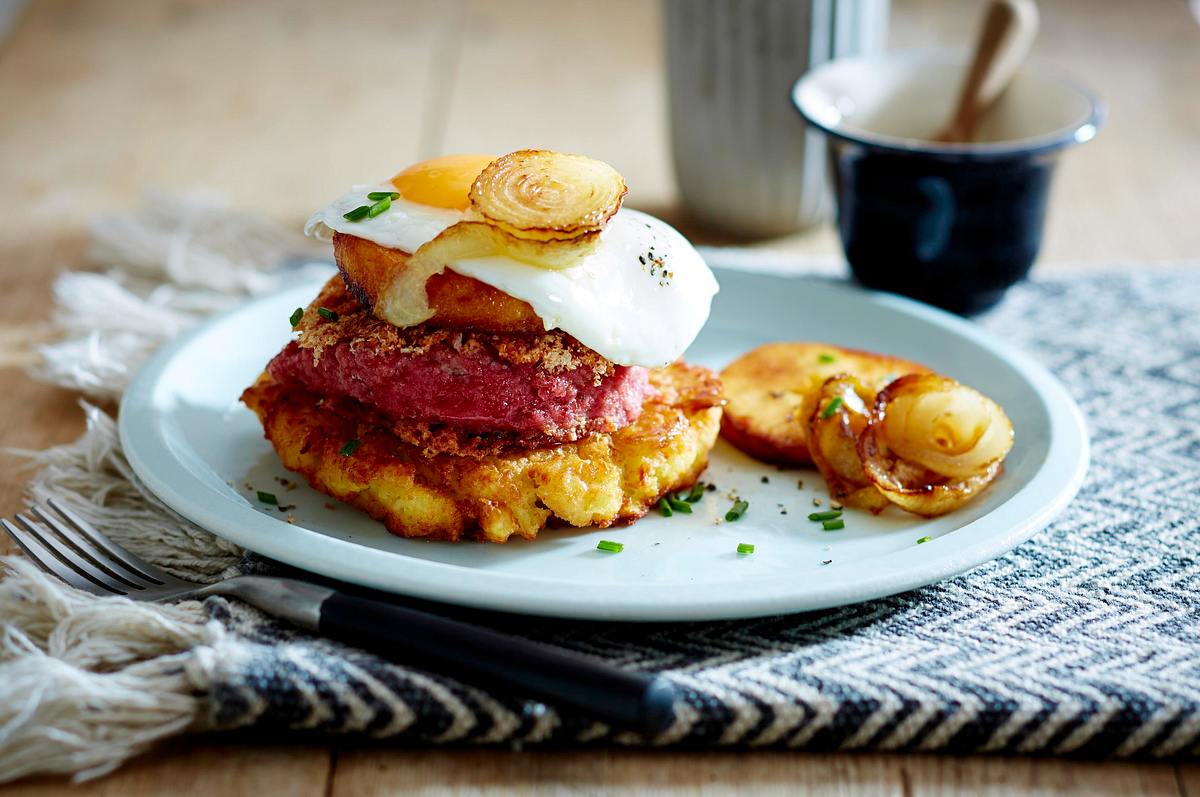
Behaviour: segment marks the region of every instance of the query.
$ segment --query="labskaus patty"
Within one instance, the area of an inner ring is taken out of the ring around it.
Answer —
[[[341,279],[334,276],[306,311],[299,325],[301,335],[270,362],[266,370],[279,384],[296,386],[325,397],[353,399],[411,430],[414,424],[434,425],[468,435],[500,435],[527,446],[574,441],[592,433],[617,431],[637,419],[650,388],[645,368],[616,366],[560,331],[532,334],[494,334],[419,326],[401,329],[376,318],[348,293]],[[419,442],[409,433],[406,442]]]
[[[532,539],[548,524],[604,527],[641,518],[664,494],[691,486],[705,467],[719,428],[722,399],[719,379],[708,369],[677,363],[650,373],[652,391],[636,421],[616,432],[590,435],[576,442],[531,449],[514,449],[482,458],[427,453],[398,439],[389,429],[376,426],[370,413],[363,413],[348,403],[331,407],[323,397],[303,389],[282,385],[266,373],[242,394],[242,401],[260,417],[266,435],[286,468],[303,475],[315,489],[360,508],[400,536],[450,540],[472,538],[501,544],[512,537]]]

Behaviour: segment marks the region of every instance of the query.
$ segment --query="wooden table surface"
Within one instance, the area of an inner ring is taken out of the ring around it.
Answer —
[[[0,46],[0,265],[5,301],[0,326],[0,364],[7,378],[0,404],[0,445],[39,448],[74,438],[82,428],[75,395],[32,382],[20,372],[47,316],[50,280],[59,269],[84,263],[85,222],[97,213],[131,205],[147,187],[181,190],[199,186],[221,190],[247,211],[294,224],[351,183],[391,173],[417,159],[454,150],[500,152],[532,145],[587,153],[616,164],[631,186],[630,203],[668,217],[700,241],[715,241],[677,212],[667,141],[659,12],[653,2],[365,2],[39,1],[32,3]],[[232,745],[215,738],[174,742],[81,791],[112,795],[397,794],[449,795],[582,794],[1055,794],[1200,796],[1200,767],[1191,765],[1069,762],[1048,759],[777,753],[689,753],[610,751],[536,753]],[[1095,142],[1067,155],[1057,178],[1040,270],[1198,261],[1200,248],[1200,29],[1183,0],[1046,0],[1035,60],[1071,71],[1109,100],[1111,117]],[[938,0],[894,0],[892,46],[960,46],[972,33],[980,4]],[[826,227],[792,237],[753,244],[825,258],[837,256],[835,233]],[[0,513],[17,510],[24,476],[8,459],[0,483]],[[68,790],[61,778],[10,785],[4,794],[60,794]]]

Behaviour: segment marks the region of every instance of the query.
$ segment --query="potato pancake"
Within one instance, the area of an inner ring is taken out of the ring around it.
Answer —
[[[789,465],[813,464],[807,444],[807,419],[800,416],[805,395],[813,393],[831,376],[843,373],[856,377],[866,386],[876,391],[903,374],[930,372],[927,367],[908,360],[816,342],[782,342],[763,345],[736,359],[721,372],[727,403],[723,414],[721,434],[732,444],[751,456],[766,462]]]
[[[287,468],[305,476],[312,487],[364,510],[399,536],[455,541],[466,537],[500,543],[514,536],[531,540],[549,523],[604,527],[641,518],[665,493],[691,486],[702,472],[719,431],[722,399],[719,379],[709,370],[678,363],[651,372],[652,394],[636,421],[614,433],[595,434],[576,442],[542,448],[520,449],[480,458],[441,454],[431,457],[372,422],[370,411],[347,411],[344,402],[335,407],[315,393],[280,384],[265,374],[242,394],[242,400],[260,417],[266,436]]]

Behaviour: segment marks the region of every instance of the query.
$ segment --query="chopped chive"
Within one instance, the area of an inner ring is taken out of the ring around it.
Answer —
[[[339,317],[337,313],[324,307],[319,307],[317,312],[324,319],[331,322],[336,322]]]
[[[597,550],[599,550],[614,553],[620,553],[623,549],[623,543],[607,540],[600,540],[597,545]]]
[[[401,195],[397,192],[391,192],[375,191],[367,194],[367,198],[372,201],[378,201],[387,198],[389,201],[398,199]]]
[[[273,505],[278,505],[278,499],[273,493],[262,491],[257,491],[257,499],[263,503]]]
[[[821,363],[827,364],[835,362],[836,360],[835,356],[831,354],[827,353],[820,353],[817,360]]]
[[[367,216],[374,218],[389,210],[391,206],[391,201],[390,197],[386,196],[377,201],[369,207]]]
[[[917,540],[917,544],[922,544],[931,541],[932,537],[928,536],[923,536]]]
[[[760,480],[762,484],[768,484],[770,479],[766,476],[762,476]]]
[[[348,440],[339,450],[340,455],[344,457],[348,457],[354,454],[360,445],[361,441],[353,438]]]
[[[747,501],[738,498],[734,503],[731,509],[725,514],[725,521],[732,522],[738,520],[744,515],[747,510],[749,505]]]
[[[673,496],[667,496],[665,498],[671,509],[677,512],[687,514],[691,514],[693,511],[692,506],[684,500],[681,500]]]
[[[838,409],[843,403],[843,398],[839,396],[833,398],[822,412],[820,418],[823,420],[830,418]]]
[[[807,516],[810,521],[824,521],[833,520],[841,517],[842,513],[840,510],[832,510],[834,511],[817,512],[811,513]]]
[[[658,508],[664,517],[671,517],[673,513],[671,507],[665,497],[658,502]]]
[[[298,307],[294,310],[289,319],[291,325],[294,329],[299,323],[303,316],[303,308]]]
[[[702,499],[705,489],[705,485],[701,482],[697,482],[684,497],[684,500],[689,503],[696,503]]]
[[[739,543],[737,546],[737,553],[743,555],[755,553],[755,544]]]
[[[826,531],[832,531],[844,529],[845,524],[843,519],[839,518],[837,519],[827,520],[822,523],[822,528]]]
[[[370,211],[370,206],[363,205],[353,209],[344,214],[344,218],[349,221],[356,222],[366,218]]]

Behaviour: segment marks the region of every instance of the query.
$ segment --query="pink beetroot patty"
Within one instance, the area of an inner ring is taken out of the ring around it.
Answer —
[[[595,367],[596,355],[580,360],[561,350],[547,357],[538,355],[541,336],[534,336],[525,344],[520,336],[477,335],[434,331],[416,345],[371,346],[372,341],[339,341],[315,351],[292,341],[268,364],[267,371],[280,383],[298,385],[321,395],[353,398],[396,420],[442,425],[466,433],[501,433],[557,442],[571,441],[594,432],[615,431],[637,419],[649,391],[647,370],[643,368],[618,366]]]

